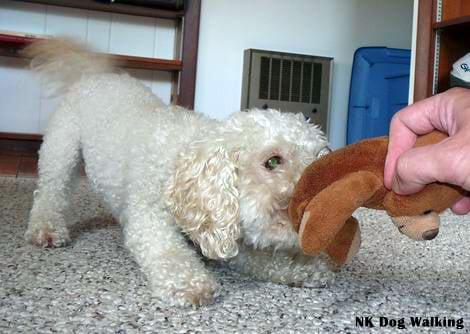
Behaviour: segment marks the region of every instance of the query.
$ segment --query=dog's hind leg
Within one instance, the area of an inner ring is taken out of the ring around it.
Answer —
[[[29,220],[28,228],[25,234],[25,239],[29,242],[42,247],[57,247],[64,246],[70,239],[65,220],[65,212],[69,203],[69,194],[74,183],[74,178],[78,176],[78,172],[80,156],[80,135],[76,117],[70,104],[64,102],[51,119],[39,155],[39,174],[38,187],[34,194],[34,201]]]

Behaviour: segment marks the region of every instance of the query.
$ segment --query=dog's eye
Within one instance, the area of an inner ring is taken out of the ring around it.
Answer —
[[[270,170],[274,170],[277,167],[282,163],[282,158],[279,156],[273,156],[266,161],[264,165],[266,169]]]

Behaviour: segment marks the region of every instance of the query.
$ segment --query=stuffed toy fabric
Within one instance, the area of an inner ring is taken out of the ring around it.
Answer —
[[[345,147],[329,154],[312,163],[304,172],[297,185],[288,210],[291,221],[298,232],[301,248],[308,255],[314,255],[325,251],[336,264],[347,263],[358,251],[360,244],[360,229],[357,220],[351,216],[357,208],[362,207],[385,210],[401,233],[415,240],[430,240],[437,236],[439,229],[439,213],[448,208],[464,193],[462,189],[448,184],[436,183],[428,185],[419,193],[407,196],[402,196],[386,189],[383,183],[383,173],[388,144],[387,136],[365,140]],[[434,144],[446,139],[448,135],[435,131],[418,138],[415,147]]]

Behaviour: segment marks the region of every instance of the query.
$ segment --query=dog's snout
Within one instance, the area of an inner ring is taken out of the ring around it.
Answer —
[[[422,238],[425,240],[431,240],[435,238],[438,234],[440,229],[436,228],[425,232],[422,234]]]
[[[288,207],[290,202],[290,197],[285,197],[287,198],[283,198],[278,201],[279,209],[282,210],[287,210]]]

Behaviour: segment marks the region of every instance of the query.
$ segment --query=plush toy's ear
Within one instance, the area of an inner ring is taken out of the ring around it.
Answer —
[[[305,254],[310,255],[315,255],[326,249],[334,240],[354,211],[370,199],[383,185],[382,181],[372,172],[364,171],[359,171],[347,175],[324,189],[311,199],[303,214],[299,230],[300,245]]]
[[[360,228],[358,222],[354,217],[350,217],[335,237],[332,243],[327,247],[326,252],[332,261],[338,265],[342,265],[350,262],[357,253],[360,247],[361,241],[361,237]]]

